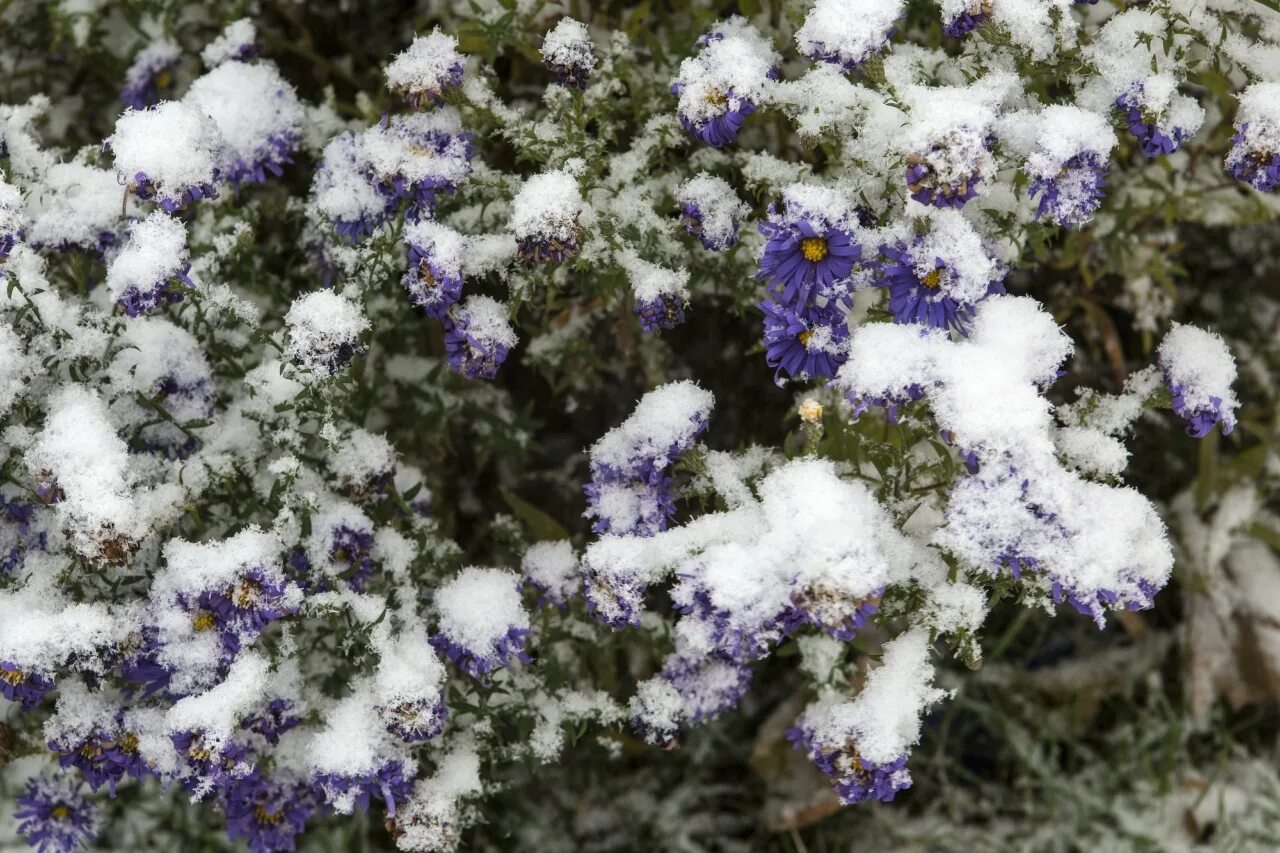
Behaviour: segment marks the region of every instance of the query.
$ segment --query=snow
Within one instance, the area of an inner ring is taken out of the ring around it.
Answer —
[[[113,235],[122,217],[124,190],[113,172],[78,163],[60,163],[51,167],[28,201],[29,224],[25,235],[34,246],[96,248],[103,234]]]
[[[188,188],[212,183],[219,164],[223,141],[216,122],[189,103],[167,101],[143,110],[129,109],[117,120],[114,133],[107,141],[113,154],[118,179],[122,184],[135,182],[138,175],[145,175],[161,198],[179,199]]]
[[[436,591],[435,598],[439,629],[442,634],[477,657],[495,656],[499,644],[511,629],[524,630],[529,629],[529,619],[517,588],[519,578],[507,570],[471,566],[464,569]]]
[[[580,589],[581,581],[578,558],[571,543],[567,540],[536,542],[529,547],[522,559],[521,567],[523,576],[547,591],[548,595],[557,601],[564,601]]]
[[[855,739],[858,754],[863,760],[877,764],[886,764],[907,753],[919,741],[923,715],[929,707],[945,697],[946,693],[932,686],[934,669],[929,659],[929,644],[927,632],[912,629],[885,644],[881,664],[869,673],[866,684],[853,701],[835,705],[813,720],[806,712],[806,724],[814,725],[819,740],[829,743],[841,743],[851,736]]]
[[[834,61],[852,66],[860,66],[875,53],[887,46],[889,36],[905,13],[905,7],[901,0],[862,0],[816,0],[794,37],[801,53],[815,59],[834,57]]]
[[[1170,386],[1179,389],[1189,410],[1221,408],[1234,423],[1234,410],[1240,405],[1232,388],[1236,378],[1236,362],[1220,335],[1189,325],[1175,323],[1161,342],[1157,352],[1158,359]]]
[[[679,114],[691,123],[698,124],[721,115],[724,111],[739,109],[745,101],[758,105],[766,102],[772,87],[771,72],[781,59],[774,49],[744,17],[733,16],[715,25],[710,38],[696,55],[682,61],[674,85],[680,86],[679,101]]]
[[[121,300],[130,289],[147,291],[183,272],[188,265],[187,232],[181,221],[157,209],[144,220],[133,223],[129,228],[129,240],[125,247],[109,261],[105,285],[114,300]]]
[[[193,82],[182,101],[212,119],[223,141],[217,168],[225,175],[235,164],[251,164],[278,155],[272,141],[288,142],[290,148],[301,134],[304,116],[295,91],[272,64],[229,61],[217,66]]]
[[[201,51],[201,59],[206,67],[213,68],[232,60],[244,58],[244,52],[254,47],[257,37],[256,28],[249,18],[241,18],[226,25],[222,32]]]
[[[409,47],[397,55],[385,70],[388,87],[393,91],[403,92],[412,95],[431,95],[439,92],[452,81],[453,69],[462,65],[463,57],[457,52],[458,39],[435,28],[426,36],[416,37]]]
[[[549,241],[571,242],[577,238],[578,222],[585,205],[574,177],[566,171],[550,171],[533,176],[526,181],[512,202],[509,228],[517,239],[536,238]]]
[[[550,65],[591,71],[596,67],[597,63],[589,31],[584,24],[572,18],[566,17],[560,20],[553,29],[546,34],[541,50],[544,61]]]
[[[699,430],[699,423],[705,423],[714,404],[713,395],[690,380],[684,380],[663,385],[645,395],[628,418],[597,441],[590,451],[593,465],[625,470],[643,460],[651,461],[657,469],[671,464],[670,452],[673,447],[686,448]]]
[[[326,375],[330,372],[330,363],[335,350],[343,346],[356,346],[361,335],[369,328],[369,322],[354,303],[328,290],[320,290],[298,297],[284,317],[288,333],[287,356],[304,369]]]

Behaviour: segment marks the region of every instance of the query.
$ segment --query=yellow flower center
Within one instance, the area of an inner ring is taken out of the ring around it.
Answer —
[[[942,275],[942,268],[935,268],[920,279],[920,283],[927,288],[935,289],[940,286]]]
[[[159,73],[154,79],[158,88],[168,88],[172,83],[172,76],[168,70]]]
[[[255,807],[254,814],[258,823],[272,826],[277,825],[282,821],[284,816],[283,809],[274,811],[268,809],[260,805]]]
[[[66,805],[62,804],[58,804],[50,809],[50,816],[55,819],[61,821],[69,819],[71,812],[70,808]]]
[[[16,687],[24,683],[28,679],[28,674],[19,668],[15,670],[0,670],[0,679],[11,686]]]
[[[214,627],[216,623],[214,615],[207,611],[202,610],[197,612],[192,623],[193,627],[196,632],[204,632]]]
[[[236,588],[232,597],[236,606],[241,609],[246,609],[252,606],[256,600],[261,588],[259,584],[255,581],[246,579]]]
[[[722,107],[727,105],[728,101],[727,95],[718,90],[712,89],[706,93],[704,100],[707,104],[718,107]]]
[[[812,331],[806,330],[798,334],[798,339],[801,344],[807,347],[810,339],[812,335]]]
[[[828,253],[828,248],[826,242],[823,238],[815,237],[805,238],[801,241],[801,250],[804,257],[808,261],[816,263],[821,261],[827,257]]]

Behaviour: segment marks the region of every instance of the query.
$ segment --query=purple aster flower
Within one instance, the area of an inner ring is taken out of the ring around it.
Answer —
[[[652,536],[667,529],[676,512],[674,503],[675,483],[671,477],[663,475],[645,479],[595,479],[583,487],[589,504],[584,516],[594,519],[592,530],[598,534]]]
[[[881,250],[884,260],[881,266],[883,276],[881,284],[889,290],[889,310],[897,323],[913,323],[940,329],[954,329],[963,333],[973,316],[974,303],[963,302],[951,295],[951,283],[958,274],[957,270],[940,257],[933,258],[931,262],[921,263],[920,252],[924,245],[921,238],[916,238],[911,245],[883,246]],[[990,294],[1003,292],[1003,286],[997,281],[990,283],[982,298]]]
[[[0,693],[10,702],[20,702],[25,710],[33,709],[54,686],[53,681],[33,668],[21,666],[10,661],[0,660]]]
[[[1226,167],[1233,177],[1261,192],[1270,192],[1280,185],[1280,153],[1255,147],[1250,138],[1248,123],[1242,123],[1233,138],[1232,145],[1226,159]]]
[[[689,235],[698,239],[705,248],[714,251],[722,251],[737,242],[737,223],[733,222],[733,228],[729,237],[725,239],[717,235],[709,235],[704,227],[704,214],[697,204],[690,202],[681,203],[681,224],[684,231]]]
[[[0,551],[0,573],[15,573],[24,566],[26,553],[33,550],[46,551],[48,546],[48,534],[46,530],[33,527],[39,508],[38,504],[15,499],[10,500],[0,493],[0,521],[9,531],[7,551]]]
[[[405,701],[392,706],[378,706],[376,710],[383,721],[388,732],[400,738],[407,743],[425,742],[443,732],[448,712],[442,695],[434,700],[424,698]]]
[[[386,69],[388,89],[397,94],[414,110],[429,109],[443,102],[446,92],[461,85],[463,74],[463,56],[457,51],[458,39],[435,28],[429,35],[416,37],[411,45],[396,56]]]
[[[70,853],[87,848],[96,841],[100,830],[100,821],[97,807],[84,797],[81,790],[83,783],[66,774],[30,778],[23,793],[17,797],[14,815],[17,825],[17,830],[38,853]]]
[[[447,360],[452,371],[468,379],[493,379],[517,339],[508,319],[506,306],[488,297],[476,295],[470,297],[454,310],[452,317],[444,320],[444,342]]]
[[[387,221],[395,209],[397,199],[381,190],[370,170],[366,138],[347,131],[334,137],[325,147],[313,181],[312,191],[316,206],[327,218],[339,236],[351,243],[357,243],[374,232]]]
[[[433,635],[430,639],[431,645],[444,654],[466,673],[478,681],[487,682],[486,675],[509,664],[513,658],[526,665],[533,663],[525,648],[525,642],[530,632],[527,628],[511,627],[492,643],[489,649],[483,650],[469,648],[464,641],[453,640],[446,632]]]
[[[362,528],[358,529],[342,524],[335,527],[331,533],[329,557],[336,566],[343,567],[340,571],[340,576],[352,591],[362,592],[365,584],[376,569],[376,565],[371,556],[374,539],[371,531]]]
[[[141,687],[143,699],[157,693],[172,698],[170,687],[173,671],[159,662],[161,646],[154,628],[148,627],[143,629],[140,641],[131,641],[132,647],[120,662],[121,675],[130,686],[125,692],[127,697],[132,697],[135,687]]]
[[[852,409],[851,416],[855,420],[864,413],[874,407],[885,409],[887,420],[892,424],[897,424],[899,420],[898,408],[910,402],[918,401],[925,396],[923,388],[917,385],[911,385],[906,388],[903,396],[868,396],[852,392],[848,394],[846,398]]]
[[[294,702],[283,698],[272,698],[261,713],[255,713],[245,716],[240,723],[240,729],[254,732],[262,736],[273,746],[278,744],[280,735],[298,725],[302,721],[294,712]]]
[[[1208,435],[1216,424],[1222,423],[1222,434],[1227,435],[1233,431],[1235,423],[1234,411],[1228,406],[1224,406],[1224,401],[1219,396],[1209,396],[1207,403],[1194,407],[1188,405],[1184,388],[1173,383],[1166,372],[1165,381],[1171,392],[1173,411],[1186,422],[1186,434],[1192,437],[1202,438]]]
[[[315,783],[321,790],[328,805],[332,808],[338,802],[349,798],[352,804],[367,813],[372,797],[376,797],[384,802],[390,815],[396,815],[396,803],[405,801],[411,793],[414,780],[406,777],[404,764],[398,760],[385,761],[376,771],[359,774],[322,773],[315,776]]]
[[[911,197],[921,204],[944,208],[962,208],[965,203],[977,195],[977,188],[982,179],[983,164],[987,157],[988,142],[966,127],[961,127],[944,138],[930,144],[926,150],[910,154],[907,158],[905,178]]]
[[[660,677],[670,683],[683,700],[685,716],[692,724],[711,719],[737,706],[745,694],[754,673],[750,666],[716,656],[701,657],[673,652],[664,662]]]
[[[786,199],[782,213],[775,206],[766,222],[760,224],[759,230],[767,239],[756,277],[768,282],[775,298],[784,304],[798,310],[809,304],[815,293],[825,293],[849,277],[853,267],[862,257],[862,250],[852,233],[822,212],[804,210],[800,203]]]
[[[1184,128],[1173,127],[1165,129],[1160,126],[1160,118],[1144,105],[1142,100],[1143,90],[1139,85],[1135,90],[1120,95],[1115,102],[1116,107],[1124,112],[1129,131],[1139,143],[1139,148],[1146,157],[1153,157],[1168,154],[1177,150],[1189,134]]]
[[[299,136],[292,132],[283,132],[271,135],[251,158],[238,158],[224,165],[220,176],[237,190],[245,183],[266,183],[268,173],[277,177],[283,177],[285,165],[293,164],[292,156],[299,143]]]
[[[816,626],[828,632],[832,637],[843,642],[849,642],[879,610],[879,603],[884,591],[883,587],[870,594],[860,598],[852,598],[842,591],[824,587],[808,587],[794,590],[791,597],[792,606],[786,616],[788,634],[804,625]]]
[[[149,287],[144,289],[134,285],[127,287],[116,301],[130,317],[134,317],[153,311],[167,304],[180,303],[184,298],[184,288],[194,290],[195,285],[188,276],[191,264],[187,263],[170,277],[154,283]]]
[[[488,674],[510,663],[513,658],[525,664],[533,662],[524,649],[529,632],[529,620],[518,587],[518,576],[504,570],[466,567],[436,591],[435,602],[439,615],[438,632],[430,637],[430,644],[446,655],[468,675],[484,683]]]
[[[74,767],[79,769],[90,786],[95,791],[106,784],[111,796],[115,796],[117,784],[129,776],[140,780],[151,771],[139,753],[137,734],[125,728],[122,710],[110,728],[98,727],[77,741],[53,740],[48,742],[49,749],[58,754],[59,765],[64,768]]]
[[[1091,618],[1101,627],[1104,623],[1105,613],[1109,610],[1124,609],[1130,611],[1146,610],[1154,606],[1154,598],[1159,589],[1145,580],[1137,580],[1136,585],[1137,589],[1135,593],[1124,593],[1108,589],[1101,589],[1089,594],[1082,594],[1068,590],[1055,580],[1051,586],[1051,596],[1055,603],[1067,602],[1078,612]]]
[[[213,789],[223,789],[237,780],[247,777],[253,771],[253,763],[247,748],[228,739],[220,745],[216,745],[201,731],[173,732],[170,737],[176,751],[190,772],[184,783],[189,788],[203,792]]]
[[[190,203],[203,199],[215,199],[219,195],[212,183],[201,183],[186,187],[177,195],[158,195],[151,178],[145,172],[136,172],[129,186],[139,199],[146,200],[156,199],[166,213],[172,214]]]
[[[561,19],[545,38],[541,50],[544,66],[555,75],[557,82],[561,85],[582,90],[586,88],[589,78],[597,63],[589,32],[583,23],[568,17]]]
[[[860,757],[856,741],[851,738],[842,744],[830,743],[820,740],[813,729],[802,726],[789,729],[786,735],[796,748],[802,749],[831,781],[834,789],[844,804],[850,805],[868,800],[887,802],[892,801],[897,792],[911,786],[911,778],[906,768],[907,756],[903,755],[885,764],[876,764]]]
[[[991,0],[970,0],[962,12],[945,22],[943,30],[945,35],[955,38],[961,38],[979,27],[990,19],[992,12],[992,5]]]
[[[1077,154],[1066,161],[1057,174],[1047,177],[1033,177],[1028,190],[1028,196],[1034,197],[1037,193],[1041,194],[1037,211],[1037,219],[1050,221],[1065,227],[1077,227],[1088,221],[1101,204],[1106,183],[1107,161],[1095,151],[1089,150]]]
[[[651,333],[664,329],[671,329],[685,321],[684,300],[679,294],[663,293],[650,300],[636,299],[633,305],[633,311],[639,318],[643,331]]]
[[[706,107],[712,114],[708,117],[691,117],[682,112],[678,113],[681,124],[688,133],[708,145],[717,148],[725,146],[733,142],[748,116],[756,111],[756,106],[750,99],[739,96],[730,88],[724,91],[712,90],[705,96]],[[680,95],[684,88],[679,82],[670,87],[673,94]]]
[[[294,850],[297,836],[304,831],[306,823],[316,808],[314,793],[310,786],[303,784],[280,784],[256,773],[244,779],[232,782],[224,791],[223,802],[226,815],[228,839],[244,839],[253,853],[274,853]]]
[[[407,216],[410,220],[430,217],[435,207],[437,195],[443,192],[453,192],[471,172],[471,161],[475,152],[472,134],[462,130],[457,114],[451,109],[443,113],[396,116],[367,131],[373,138],[366,145],[374,186],[387,197],[392,208],[402,199],[409,201]],[[388,150],[396,153],[388,157],[382,154]]]
[[[433,319],[443,320],[448,316],[449,310],[460,298],[464,282],[461,270],[462,259],[466,249],[466,238],[451,229],[428,219],[406,225],[405,233],[408,267],[403,282],[412,303],[421,308]]]
[[[847,357],[847,343],[849,331],[842,312],[831,306],[796,309],[767,299],[758,306],[765,314],[763,339],[768,366],[775,367],[775,383],[784,384],[781,374],[800,380],[834,376]]]
[[[275,577],[263,569],[257,567],[246,570],[231,586],[214,590],[204,590],[193,600],[184,595],[178,597],[183,607],[193,614],[192,625],[196,632],[217,631],[228,662],[238,654],[244,641],[253,641],[270,622],[296,611],[296,606],[288,602],[287,581]]]
[[[583,571],[584,583],[584,594],[588,612],[595,620],[616,630],[626,627],[637,627],[640,623],[639,610],[644,594],[643,586],[631,584],[621,584],[589,569]]]
[[[172,72],[181,60],[180,48],[169,42],[160,42],[144,49],[137,54],[126,73],[125,84],[119,97],[127,108],[142,109],[155,104],[162,99],[162,93],[171,89],[173,84]]]
[[[716,606],[707,590],[690,577],[683,577],[671,591],[675,609],[687,618],[705,626],[703,633],[720,658],[738,664],[745,664],[765,656],[773,645],[782,639],[788,631],[785,606],[754,608],[750,611],[731,611]]]

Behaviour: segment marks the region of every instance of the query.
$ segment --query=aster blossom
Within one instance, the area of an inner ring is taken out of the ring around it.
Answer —
[[[846,279],[862,256],[862,249],[847,221],[848,213],[842,202],[829,191],[820,191],[815,188],[793,187],[784,194],[782,207],[773,209],[758,229],[767,239],[756,277],[766,281],[776,300],[798,309],[808,305],[815,296],[835,288]]]
[[[82,783],[66,774],[30,778],[22,794],[17,797],[14,817],[17,823],[17,830],[38,853],[70,853],[89,848],[97,839],[101,824],[97,807],[85,799],[81,791]]]

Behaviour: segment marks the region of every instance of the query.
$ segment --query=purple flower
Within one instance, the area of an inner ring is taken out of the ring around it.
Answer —
[[[181,54],[177,46],[163,41],[138,52],[126,73],[124,86],[120,95],[121,100],[127,108],[142,109],[160,102],[162,91],[167,92],[173,85],[172,71],[180,62]]]
[[[783,638],[788,630],[785,607],[771,608],[767,606],[750,610],[730,611],[716,605],[707,590],[690,578],[684,576],[671,592],[675,609],[689,619],[702,624],[705,628],[702,633],[720,658],[738,664],[745,664],[765,656],[771,647]]]
[[[253,765],[248,749],[228,739],[219,746],[211,742],[204,731],[173,732],[170,736],[175,749],[191,774],[183,781],[189,788],[202,792],[212,789],[222,789],[239,779],[247,777],[253,771]]]
[[[816,626],[828,632],[832,637],[843,642],[849,642],[879,610],[879,603],[884,591],[883,587],[861,598],[853,598],[842,591],[818,587],[793,590],[791,598],[792,604],[786,618],[789,633],[804,625]]]
[[[781,373],[798,380],[833,376],[847,357],[847,343],[849,331],[842,312],[832,306],[797,309],[767,299],[758,306],[765,313],[763,338],[768,366],[775,367],[775,382],[782,385]]]
[[[698,239],[705,248],[712,251],[722,251],[737,242],[738,222],[735,220],[730,234],[726,237],[708,234],[705,228],[704,214],[697,204],[690,202],[681,203],[681,225],[687,234]]]
[[[1222,423],[1222,435],[1228,435],[1233,431],[1235,423],[1234,411],[1230,407],[1224,406],[1224,401],[1219,396],[1210,396],[1207,403],[1193,407],[1187,403],[1184,387],[1174,384],[1166,372],[1165,382],[1171,392],[1173,411],[1186,422],[1186,434],[1192,437],[1202,438],[1208,435],[1216,424]]]
[[[491,648],[482,650],[469,648],[465,640],[455,639],[445,632],[433,635],[430,639],[431,645],[447,656],[461,669],[477,681],[486,682],[488,674],[510,663],[513,658],[526,665],[533,662],[525,649],[525,641],[530,632],[527,628],[511,627],[491,643]]]
[[[440,263],[431,247],[422,247],[409,242],[408,251],[408,269],[402,281],[413,304],[423,309],[433,319],[443,320],[447,317],[449,310],[460,298],[464,282],[460,273]]]
[[[203,199],[214,199],[218,197],[217,189],[210,183],[199,183],[188,186],[176,195],[168,194],[157,196],[156,190],[150,177],[144,172],[139,171],[134,174],[130,186],[139,199],[148,200],[155,198],[166,213],[172,214],[189,203]]]
[[[603,577],[598,573],[587,569],[583,571],[584,583],[584,592],[588,613],[597,621],[615,630],[627,627],[637,627],[640,623],[639,610],[644,594],[643,587],[633,584],[620,584],[612,579]]]
[[[637,298],[633,304],[633,311],[639,318],[642,328],[645,332],[652,333],[662,329],[670,329],[684,322],[685,318],[683,297],[674,293],[662,293],[649,300]]]
[[[394,159],[392,168],[381,164],[381,158],[371,158],[372,177],[379,192],[386,196],[392,208],[402,199],[409,202],[407,215],[411,221],[432,215],[438,193],[455,191],[460,183],[471,173],[471,163],[475,151],[472,134],[462,130],[452,115],[413,114],[393,117],[383,125],[370,129],[366,134],[374,134],[379,143],[375,149],[388,142],[406,153]]]
[[[315,776],[315,783],[321,790],[328,805],[332,808],[341,801],[347,801],[367,813],[372,797],[376,797],[384,802],[390,815],[396,815],[396,802],[406,800],[412,791],[413,779],[405,777],[403,762],[394,759],[385,762],[374,771],[354,775],[334,773],[322,773]],[[350,807],[346,807],[345,813],[350,813]]]
[[[150,770],[139,753],[137,735],[124,727],[123,712],[120,712],[111,728],[96,728],[77,741],[53,740],[48,742],[49,749],[58,754],[59,765],[64,768],[75,767],[79,769],[90,786],[95,791],[105,784],[114,798],[117,784],[127,776],[141,780]]]
[[[953,329],[963,332],[972,318],[974,305],[960,301],[949,294],[949,284],[957,272],[943,258],[935,257],[931,262],[922,264],[916,255],[924,244],[919,237],[911,245],[883,246],[881,250],[883,256],[881,285],[889,289],[889,310],[897,323],[913,323],[940,329]],[[985,295],[1004,292],[1000,282],[991,282]]]
[[[245,779],[233,781],[224,791],[223,803],[226,815],[228,839],[244,839],[253,853],[273,853],[295,850],[295,838],[303,832],[307,821],[317,807],[311,786],[303,784],[280,784],[255,773]]]
[[[385,724],[387,731],[408,743],[414,743],[426,741],[438,735],[443,731],[448,712],[442,695],[434,700],[424,698],[405,701],[392,706],[378,706],[376,710]]]
[[[369,530],[340,524],[335,527],[331,534],[329,553],[330,560],[337,566],[344,567],[339,575],[353,592],[362,592],[365,584],[377,567],[370,555],[374,541],[373,535]]]
[[[21,666],[13,662],[0,660],[0,693],[9,701],[21,703],[24,709],[28,710],[35,707],[53,687],[53,681],[31,668]]]
[[[223,166],[220,177],[231,184],[236,191],[245,183],[266,183],[268,173],[278,178],[284,175],[284,166],[293,163],[292,156],[297,147],[299,140],[298,135],[291,131],[285,131],[270,136],[265,143],[250,158],[238,158]]]
[[[187,263],[172,270],[165,277],[147,284],[130,283],[122,291],[116,301],[130,317],[134,317],[148,313],[167,304],[174,304],[183,301],[185,289],[195,290],[196,286],[189,276],[191,264]]]
[[[82,783],[64,774],[35,777],[28,780],[24,793],[17,797],[14,817],[17,823],[17,830],[38,853],[71,853],[86,848],[96,841],[100,828],[98,809],[81,794]]]
[[[714,111],[712,116],[696,118],[688,116],[683,112],[679,113],[680,122],[687,132],[712,147],[720,148],[733,142],[748,116],[756,110],[756,106],[750,99],[736,95],[734,89],[730,88],[723,92],[712,90],[706,95],[706,105]],[[671,89],[673,94],[679,95],[684,87],[677,82]]]
[[[1173,127],[1166,130],[1160,127],[1159,118],[1143,105],[1141,98],[1143,91],[1140,85],[1135,90],[1119,95],[1114,104],[1124,112],[1130,133],[1137,139],[1141,151],[1147,158],[1171,153],[1177,150],[1189,134],[1184,128]]]
[[[876,764],[860,757],[856,741],[851,737],[842,743],[831,743],[821,740],[812,728],[799,726],[789,729],[786,735],[796,748],[803,749],[810,758],[830,779],[834,789],[844,804],[849,805],[869,800],[888,802],[893,800],[897,792],[911,786],[911,778],[906,768],[907,756],[903,755],[885,764]]]
[[[595,479],[583,487],[589,506],[583,515],[595,519],[591,529],[598,534],[652,536],[667,529],[676,511],[674,503],[674,480],[665,474],[647,479]]]
[[[963,126],[945,138],[933,143],[923,152],[917,152],[908,156],[905,178],[911,197],[921,204],[944,208],[962,208],[965,203],[977,195],[977,187],[982,178],[982,166],[988,142]]]
[[[453,312],[453,316],[444,320],[444,342],[448,363],[454,372],[468,379],[493,379],[517,339],[508,319],[505,306],[493,299],[483,296],[471,296]]]
[[[193,602],[184,595],[178,598],[185,608],[193,614],[193,627],[198,632],[217,630],[228,661],[238,653],[244,641],[253,641],[270,622],[296,611],[296,606],[288,602],[287,582],[258,567],[245,570],[232,585],[219,589],[202,591]]]
[[[910,402],[918,401],[925,396],[923,388],[917,385],[911,385],[906,388],[903,396],[869,396],[861,395],[855,392],[848,394],[847,399],[852,409],[851,418],[855,419],[873,407],[885,408],[889,423],[898,424],[898,408]]]
[[[712,719],[722,713],[737,706],[745,694],[753,675],[752,669],[745,664],[716,656],[698,657],[686,654],[674,653],[667,657],[659,676],[670,683],[683,700],[685,714],[691,723]]]
[[[1232,146],[1226,158],[1226,166],[1230,174],[1238,180],[1262,192],[1270,192],[1280,185],[1280,153],[1253,147],[1248,136],[1249,125],[1245,123],[1240,126],[1232,141]]]
[[[804,210],[801,205],[788,200],[782,213],[775,206],[766,222],[760,224],[759,231],[768,239],[760,261],[757,277],[768,282],[774,297],[784,304],[798,309],[809,304],[815,292],[828,292],[836,285],[849,277],[854,264],[861,259],[862,251],[852,234],[823,212]]]
[[[1050,221],[1065,227],[1077,227],[1088,221],[1101,204],[1106,183],[1107,161],[1095,151],[1087,150],[1073,156],[1064,163],[1056,174],[1046,177],[1033,177],[1028,190],[1029,198],[1041,193],[1037,213],[1037,219]]]
[[[283,698],[275,698],[270,700],[263,711],[245,716],[240,723],[240,729],[254,732],[262,736],[272,745],[278,744],[280,735],[298,725],[302,721],[294,712],[294,702]]]
[[[943,31],[945,35],[955,38],[961,38],[979,27],[990,19],[992,12],[992,5],[991,0],[971,0],[962,12],[944,23]]]

